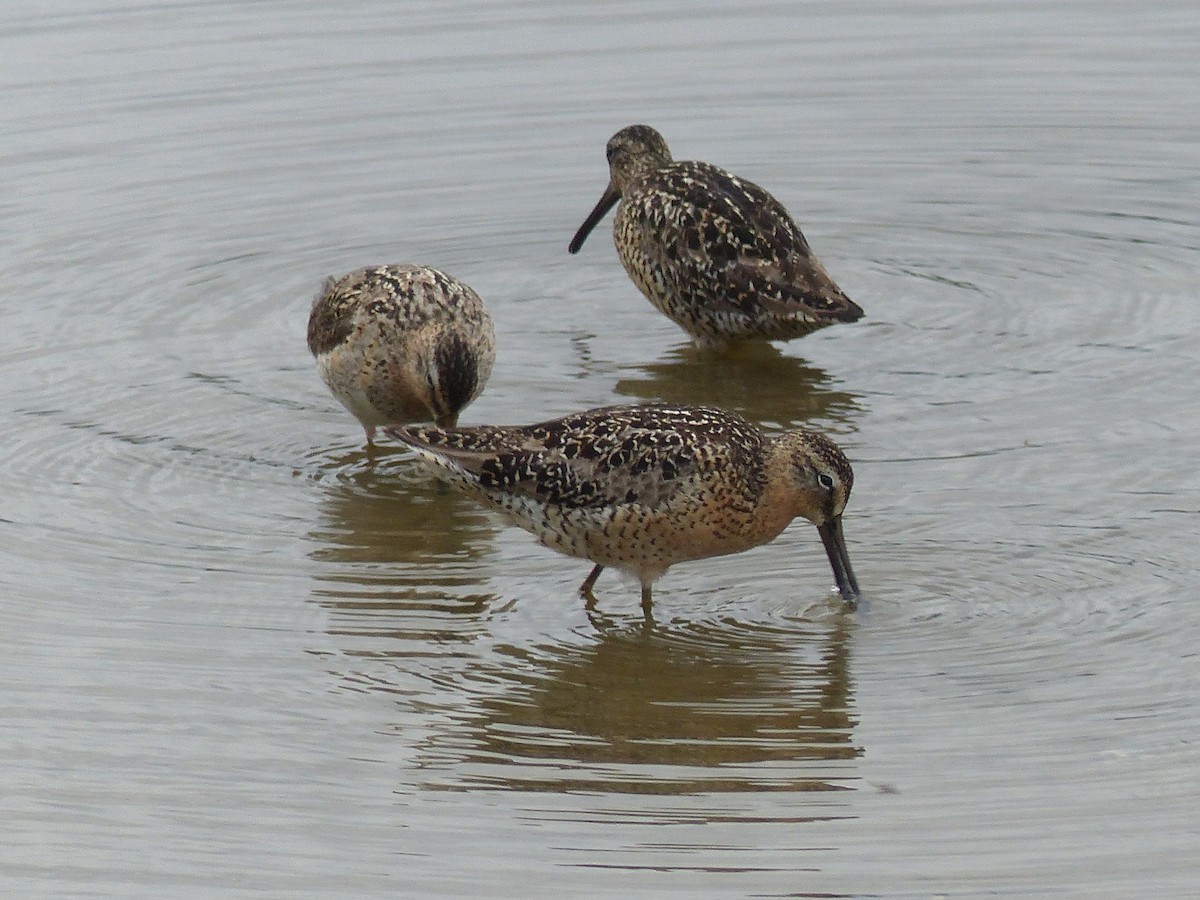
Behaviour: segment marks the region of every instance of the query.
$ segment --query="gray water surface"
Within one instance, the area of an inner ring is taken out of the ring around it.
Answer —
[[[1200,10],[1193,2],[579,3],[119,3],[77,0],[0,11],[0,216],[3,220],[0,445],[0,890],[5,896],[1188,897],[1200,892],[1200,606],[1197,602],[1200,463]],[[321,385],[303,341],[309,303],[324,277],[371,263],[412,261],[442,267],[475,287],[495,315],[500,353],[491,384],[463,422],[527,422],[600,404],[658,399],[723,404],[774,430],[804,423],[836,435],[857,468],[845,529],[867,604],[843,610],[814,530],[801,521],[764,549],[674,568],[656,590],[656,626],[643,625],[635,586],[605,572],[591,617],[575,593],[589,566],[554,554],[464,498],[432,488],[396,448],[367,458],[360,428]],[[860,323],[719,358],[698,352],[627,281],[603,225],[575,258],[565,245],[604,187],[607,136],[638,120],[660,128],[678,157],[709,159],[767,187],[790,209],[833,276],[868,313]]]

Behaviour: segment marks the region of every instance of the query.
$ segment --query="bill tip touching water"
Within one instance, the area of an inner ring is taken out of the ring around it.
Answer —
[[[633,282],[653,305],[683,328],[699,345],[719,349],[739,340],[790,340],[835,323],[857,321],[864,311],[834,282],[783,205],[760,186],[703,161],[674,161],[663,135],[648,125],[629,125],[612,136],[605,147],[611,177],[598,202],[568,244],[569,253],[577,253],[592,230],[614,206],[613,237],[620,260]]]
[[[337,279],[329,278],[313,303],[307,329],[307,342],[321,376],[336,398],[361,422],[370,446],[380,425],[432,420],[441,425],[455,425],[461,411],[482,393],[495,361],[494,323],[477,294],[466,284],[436,269],[415,265],[389,265],[361,268]]]
[[[770,436],[746,419],[713,406],[654,404],[603,407],[530,425],[457,427],[459,415],[483,390],[495,361],[494,323],[474,290],[438,270],[412,265],[366,267],[327,282],[312,306],[306,335],[319,372],[333,394],[362,423],[370,447],[379,428],[408,446],[445,480],[501,512],[550,548],[594,564],[579,590],[594,605],[593,587],[606,567],[628,572],[640,581],[643,610],[650,617],[653,585],[676,563],[734,554],[771,542],[797,517],[817,527],[840,595],[853,607],[860,596],[843,535],[842,516],[854,482],[851,465],[832,439],[802,428]],[[707,348],[744,340],[787,340],[840,321],[856,321],[863,311],[833,282],[782,205],[759,187],[704,162],[675,162],[662,136],[650,126],[636,125],[621,129],[607,144],[610,184],[569,245],[573,254],[615,204],[614,237],[623,265],[647,298]]]
[[[796,518],[805,518],[818,529],[841,597],[852,606],[860,596],[843,535],[842,518],[853,484],[853,470],[845,455],[831,439],[817,432],[799,428],[771,438],[745,419],[717,408],[649,404],[599,408],[531,425],[452,428],[390,425],[384,432],[412,448],[427,466],[461,490],[502,513],[548,547],[595,564],[580,588],[591,607],[593,586],[604,568],[611,567],[631,573],[640,581],[643,610],[649,617],[653,585],[675,563],[737,553],[771,542]]]

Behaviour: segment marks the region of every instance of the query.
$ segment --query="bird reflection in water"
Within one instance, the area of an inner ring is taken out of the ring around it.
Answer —
[[[740,623],[724,619],[674,627],[614,626],[598,632],[595,642],[582,646],[500,647],[495,662],[480,662],[462,674],[464,691],[476,685],[481,694],[471,705],[479,712],[459,718],[452,733],[444,732],[424,747],[428,769],[439,771],[443,789],[494,789],[678,795],[706,792],[835,791],[850,789],[857,776],[852,761],[863,753],[854,740],[853,696],[848,667],[848,639],[855,617],[839,610],[824,621],[778,621],[772,625]]]
[[[856,395],[835,386],[835,381],[828,373],[797,358],[785,355],[777,346],[760,342],[735,345],[722,355],[686,344],[677,347],[660,361],[627,367],[629,374],[614,385],[617,394],[639,400],[684,404],[714,405],[737,413],[756,423],[770,423],[786,428],[820,419],[844,422],[861,410]]]
[[[496,596],[486,591],[486,569],[479,562],[490,550],[496,527],[486,512],[470,501],[407,475],[412,462],[399,453],[383,465],[357,450],[365,464],[343,468],[324,495],[320,523],[309,534],[315,546],[309,556],[320,565],[313,600],[332,613],[330,633],[379,635],[381,624],[391,618],[407,638],[456,632],[462,621],[451,625],[444,617],[478,612],[495,604]],[[395,616],[400,615],[408,625],[400,627]]]

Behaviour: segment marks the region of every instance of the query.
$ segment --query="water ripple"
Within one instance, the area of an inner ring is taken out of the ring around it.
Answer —
[[[434,3],[396,15],[379,4],[86,4],[0,15],[5,81],[6,327],[0,335],[3,625],[14,778],[3,833],[9,894],[248,886],[281,894],[526,894],[547,871],[563,894],[893,896],[1089,893],[1184,896],[1195,880],[1195,548],[1200,529],[1194,372],[1200,345],[1195,288],[1195,44],[1182,4],[1092,3],[1083,14],[1032,6],[808,8],[802,24],[781,4],[583,7],[466,2],[451,19]],[[309,302],[324,277],[367,263],[408,261],[442,266],[478,288],[497,320],[500,361],[466,421],[527,422],[599,404],[650,399],[724,404],[773,429],[809,424],[835,432],[857,468],[845,532],[867,602],[849,613],[830,592],[828,566],[811,528],[800,522],[767,548],[674,568],[656,591],[655,623],[642,620],[636,588],[607,572],[590,615],[575,592],[588,566],[553,554],[465,498],[436,489],[393,447],[364,452],[361,428],[323,389],[303,343]],[[862,322],[720,359],[701,354],[632,287],[601,232],[577,258],[564,247],[606,180],[603,142],[618,127],[640,119],[660,127],[680,157],[708,159],[765,185],[793,211],[829,271],[867,311]]]

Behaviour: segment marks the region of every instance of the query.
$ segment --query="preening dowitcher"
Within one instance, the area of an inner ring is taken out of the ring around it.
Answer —
[[[363,424],[369,445],[379,425],[431,420],[442,426],[454,426],[461,411],[481,393],[495,362],[494,326],[478,295],[468,286],[436,269],[415,265],[390,265],[359,269],[337,279],[329,278],[313,305],[308,324],[307,341],[321,375],[336,398]]]
[[[674,161],[663,135],[647,125],[631,125],[617,132],[606,144],[610,181],[599,201],[570,241],[569,251],[576,254],[593,228],[619,200],[613,226],[614,241],[621,261],[634,283],[654,306],[676,322],[702,346],[720,348],[735,340],[789,340],[838,322],[852,322],[862,317],[864,311],[839,288],[813,253],[801,231],[781,203],[757,185],[710,164],[697,161]]]
[[[501,511],[549,548],[596,564],[580,589],[592,604],[591,590],[604,566],[631,572],[642,584],[642,606],[649,616],[652,584],[675,563],[740,552],[772,541],[798,515],[814,524],[821,535],[839,591],[847,602],[854,603],[859,593],[843,538],[842,515],[854,481],[850,462],[831,439],[810,430],[793,430],[772,438],[741,417],[716,408],[648,404],[600,408],[533,425],[448,428],[407,426],[384,430],[410,446],[443,477],[487,505]]]

